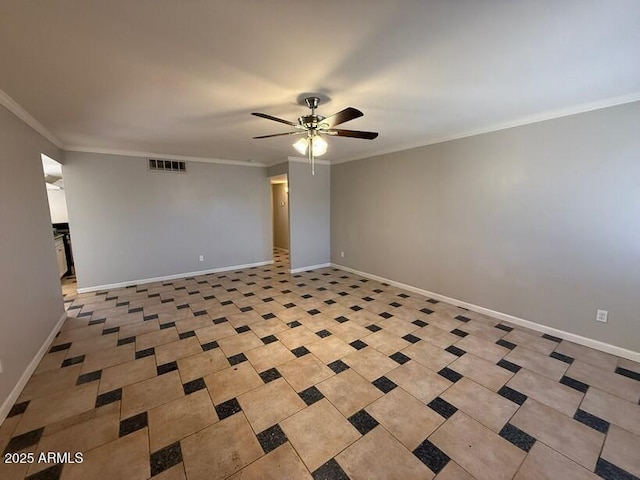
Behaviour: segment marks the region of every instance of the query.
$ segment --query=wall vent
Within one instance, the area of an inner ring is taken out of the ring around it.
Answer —
[[[158,159],[148,158],[148,166],[149,170],[156,171],[170,172],[179,173],[186,173],[186,162],[181,161]]]

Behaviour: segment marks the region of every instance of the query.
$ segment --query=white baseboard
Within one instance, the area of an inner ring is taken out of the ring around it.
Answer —
[[[442,295],[365,272],[359,271],[339,264],[331,263],[332,267],[352,273],[416,293],[431,298],[448,303],[507,322],[561,338],[588,347],[637,362],[640,362],[640,353],[593,339],[575,334],[500,312]]]
[[[293,274],[306,271],[329,267],[333,264],[329,263],[323,263],[325,264],[321,264],[303,267],[298,268],[289,270],[290,273]]]
[[[108,290],[130,286],[163,281],[178,279],[186,277],[193,277],[203,275],[250,268],[269,265],[274,263],[274,260],[269,260],[255,263],[229,266],[200,271],[182,273],[159,277],[141,279],[109,284],[78,288],[77,293],[86,293],[105,290]]]
[[[0,407],[0,424],[4,421],[12,407],[20,395],[26,384],[44,356],[47,352],[50,346],[67,317],[66,312],[64,312],[52,330],[35,356],[29,364],[21,376],[18,382]]]

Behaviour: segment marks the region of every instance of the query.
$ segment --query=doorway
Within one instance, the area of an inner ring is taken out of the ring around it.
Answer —
[[[272,209],[273,252],[273,256],[274,264],[278,267],[282,267],[288,270],[290,267],[290,259],[289,252],[290,248],[289,221],[288,178],[287,173],[270,178],[271,187]]]
[[[71,241],[71,237],[69,225],[62,166],[60,163],[44,154],[41,154],[45,182],[55,245],[56,257],[62,292],[65,299],[72,297],[77,293],[77,286]]]

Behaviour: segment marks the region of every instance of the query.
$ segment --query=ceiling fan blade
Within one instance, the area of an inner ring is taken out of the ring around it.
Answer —
[[[377,138],[379,134],[376,132],[361,131],[338,129],[330,129],[323,132],[329,135],[356,138],[371,140]]]
[[[297,131],[293,132],[289,132],[274,134],[258,136],[253,137],[253,139],[259,139],[275,137],[282,136],[287,136],[294,135],[305,134],[308,132],[304,131]]]
[[[347,107],[347,108],[328,117],[321,121],[320,124],[324,127],[325,125],[329,128],[363,116],[362,112],[352,107]]]
[[[296,123],[266,114],[262,113],[253,112],[252,115],[267,119],[278,122],[288,125],[293,126],[298,126],[298,124]]]

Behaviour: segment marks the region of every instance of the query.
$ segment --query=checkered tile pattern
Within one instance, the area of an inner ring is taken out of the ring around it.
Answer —
[[[83,452],[84,463],[0,464],[0,478],[128,478],[226,478],[241,472],[243,478],[377,478],[551,479],[560,478],[640,478],[640,365],[355,275],[330,268],[290,275],[286,251],[275,251],[275,265],[86,294],[66,294],[68,319],[0,429],[0,448],[6,453]]]

